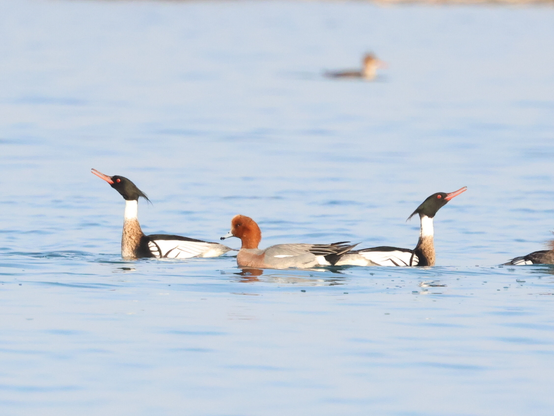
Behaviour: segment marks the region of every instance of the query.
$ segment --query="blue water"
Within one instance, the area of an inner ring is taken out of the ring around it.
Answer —
[[[501,267],[507,259],[541,249],[552,238],[554,129],[554,11],[551,7],[379,6],[354,2],[139,2],[0,0],[0,411],[1,415],[406,415],[552,415],[554,371],[554,269],[547,266]],[[391,245],[412,248],[417,241],[419,222],[405,220],[429,194],[468,186],[468,191],[451,201],[435,218],[437,266],[429,269],[349,268],[336,271],[265,271],[259,275],[241,273],[232,257],[179,261],[121,261],[120,241],[124,202],[118,193],[90,173],[90,168],[131,178],[153,201],[140,203],[140,220],[145,233],[173,233],[215,241],[229,230],[231,217],[239,213],[256,218],[263,231],[262,247],[276,243],[354,241],[364,246]],[[323,71],[356,68],[364,52],[373,51],[388,64],[375,82],[337,81],[323,78]]]

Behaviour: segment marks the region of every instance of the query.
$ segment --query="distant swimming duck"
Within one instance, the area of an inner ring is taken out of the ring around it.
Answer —
[[[372,80],[376,78],[377,69],[385,66],[385,63],[377,58],[374,54],[370,53],[364,55],[362,62],[362,71],[351,70],[353,71],[326,72],[325,75],[332,78],[360,78],[368,80]]]
[[[249,217],[242,215],[236,215],[232,220],[231,229],[229,233],[221,238],[237,237],[241,239],[242,245],[237,256],[237,263],[239,267],[249,267],[261,269],[267,268],[272,269],[279,269],[296,268],[303,269],[335,265],[339,259],[355,245],[351,245],[347,242],[339,242],[331,244],[282,244],[271,246],[263,250],[258,248],[261,238],[261,230],[255,221]]]
[[[121,247],[121,254],[124,259],[134,259],[146,257],[165,258],[217,257],[233,249],[224,245],[175,235],[156,234],[147,236],[142,232],[138,219],[138,200],[140,196],[149,201],[147,196],[130,180],[121,176],[108,176],[92,168],[92,173],[107,182],[122,195],[126,202]]]
[[[452,193],[436,193],[428,197],[408,218],[412,218],[415,214],[419,214],[420,220],[420,236],[415,249],[408,249],[385,246],[376,247],[350,251],[340,258],[336,264],[338,266],[348,265],[371,266],[435,266],[434,227],[433,220],[438,210],[448,203],[451,199],[466,191],[468,187],[464,187]]]
[[[549,250],[544,250],[533,252],[527,255],[523,256],[516,257],[512,259],[504,265],[521,265],[544,264],[554,264],[554,241],[549,244],[553,247]]]

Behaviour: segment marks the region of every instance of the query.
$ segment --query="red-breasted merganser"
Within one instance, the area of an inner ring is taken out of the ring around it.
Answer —
[[[533,252],[527,255],[514,258],[508,262],[503,265],[521,265],[544,264],[554,264],[554,242],[550,242],[551,250],[544,250]]]
[[[434,232],[433,219],[437,212],[453,198],[466,191],[468,187],[464,187],[454,192],[448,193],[436,193],[428,197],[408,218],[408,220],[416,214],[419,214],[420,220],[420,236],[415,249],[408,249],[385,246],[355,250],[344,255],[336,264],[337,266],[348,265],[373,266],[435,266]]]
[[[241,239],[242,245],[237,256],[237,263],[239,267],[250,267],[260,269],[285,269],[290,268],[309,269],[318,267],[335,265],[342,255],[355,246],[345,242],[339,242],[331,244],[282,244],[271,246],[263,250],[257,248],[261,240],[261,230],[255,221],[249,217],[242,215],[236,215],[232,220],[231,229],[228,234],[220,238],[237,237]]]
[[[353,71],[326,72],[325,75],[329,77],[336,78],[362,78],[367,80],[371,80],[375,79],[378,68],[387,66],[384,62],[379,60],[374,54],[371,53],[364,55],[362,62],[362,71],[351,70]]]
[[[124,259],[134,259],[146,257],[165,258],[217,257],[233,249],[218,243],[214,243],[175,235],[154,234],[146,236],[142,231],[138,219],[138,198],[142,197],[149,201],[148,197],[130,180],[121,176],[108,176],[92,168],[92,173],[109,183],[112,187],[120,193],[126,202],[121,247],[121,254]]]

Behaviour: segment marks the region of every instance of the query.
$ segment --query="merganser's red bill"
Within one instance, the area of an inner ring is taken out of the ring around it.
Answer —
[[[449,201],[453,198],[459,195],[467,190],[467,189],[466,185],[458,190],[448,194],[447,195],[445,198],[445,200]]]
[[[114,184],[114,182],[111,177],[100,172],[93,168],[92,167],[91,171],[93,174],[104,180],[110,184],[110,185]]]

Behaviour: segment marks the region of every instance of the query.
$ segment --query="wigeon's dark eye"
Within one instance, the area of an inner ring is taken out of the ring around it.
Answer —
[[[437,199],[441,199],[443,197],[441,195],[437,195]]]
[[[118,178],[117,180],[116,178],[116,182],[119,182],[117,183],[121,182],[121,179]]]

